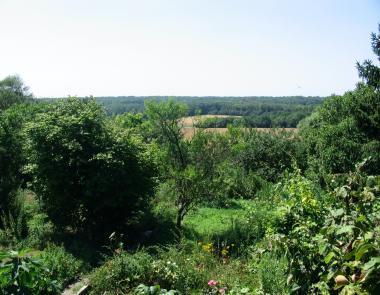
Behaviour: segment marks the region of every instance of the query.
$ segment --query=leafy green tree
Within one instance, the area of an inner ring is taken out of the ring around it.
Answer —
[[[333,96],[325,100],[323,104],[313,115],[306,119],[300,124],[302,136],[306,143],[309,155],[309,160],[317,173],[323,172],[332,173],[341,173],[353,171],[356,163],[360,162],[366,158],[371,159],[367,162],[366,167],[368,173],[378,174],[380,170],[380,115],[379,68],[374,66],[368,61],[362,64],[358,64],[359,76],[363,78],[367,84],[360,83],[354,91],[350,91],[341,96]],[[379,36],[372,35],[372,46],[375,53],[379,56]]]
[[[18,105],[14,105],[0,113],[0,196],[0,212],[6,212],[12,209],[12,197],[16,190],[25,183],[22,169],[26,162],[25,155],[23,148],[23,128],[26,122],[30,120],[39,112],[43,109],[44,105],[40,104],[22,104]]]
[[[24,83],[20,77],[16,75],[12,76],[8,76],[4,79],[0,81],[0,111],[4,110],[8,108],[14,104],[25,102],[32,99],[32,95],[29,91],[29,87],[25,86]]]
[[[367,167],[369,173],[379,173],[380,161],[379,157],[380,149],[380,143],[379,139],[380,129],[380,93],[369,86],[360,86],[356,90],[346,93],[342,96],[334,96],[325,101],[324,105],[313,116],[306,125],[301,128],[301,133],[307,145],[310,158],[317,170],[329,173],[340,173],[347,172],[354,169],[355,164],[361,161],[365,158],[372,157],[368,162]]]
[[[370,60],[366,60],[362,63],[357,62],[357,67],[359,74],[360,77],[365,81],[367,85],[372,86],[378,90],[380,89],[380,67],[373,64],[374,63]],[[379,31],[377,35],[374,33],[371,34],[371,43],[372,49],[378,60],[380,61],[380,25],[379,23],[378,28]]]
[[[37,116],[34,121],[28,124],[26,130],[28,138],[27,146],[29,166],[27,170],[33,178],[32,185],[34,190],[41,199],[43,207],[53,222],[58,226],[62,228],[69,226],[73,229],[87,234],[89,238],[94,238],[93,234],[98,233],[100,239],[114,230],[123,230],[137,220],[148,203],[147,198],[151,195],[154,183],[153,179],[155,168],[143,144],[137,139],[122,132],[108,122],[102,109],[93,99],[81,100],[74,98],[70,98],[49,106],[47,111]]]
[[[147,123],[150,129],[151,139],[155,139],[162,149],[161,159],[162,173],[164,177],[172,187],[175,193],[176,197],[175,201],[177,208],[176,227],[180,229],[185,215],[200,202],[210,195],[209,190],[211,186],[208,184],[209,176],[203,166],[199,165],[195,158],[191,147],[194,140],[185,140],[183,134],[181,120],[187,113],[186,105],[174,102],[173,100],[158,102],[148,101],[145,106],[148,119]],[[202,149],[197,149],[198,152],[202,153]]]
[[[267,132],[259,131],[252,129],[254,130],[237,130],[236,136],[237,140],[232,146],[232,162],[243,168],[246,174],[252,172],[266,180],[274,182],[278,180],[278,179],[285,170],[290,169],[293,161],[296,161],[299,168],[304,168],[305,165],[303,159],[304,158],[303,147],[297,134],[295,133],[284,131],[273,131]]]

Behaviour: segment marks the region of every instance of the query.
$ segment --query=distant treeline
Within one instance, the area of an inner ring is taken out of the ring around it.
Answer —
[[[272,127],[296,127],[299,121],[311,114],[317,105],[321,104],[324,98],[320,97],[287,96],[281,97],[261,97],[257,96],[253,97],[202,97],[176,96],[172,98],[176,101],[188,104],[188,111],[189,115],[203,114],[218,114],[240,116],[244,116],[243,124],[248,127],[261,127],[265,128]],[[155,97],[146,97],[124,96],[122,97],[97,97],[96,100],[104,106],[110,115],[114,115],[129,112],[136,113],[144,111],[144,100],[155,100],[159,101],[166,100],[170,97],[165,96]],[[219,118],[209,122],[211,126],[204,127],[225,127],[232,119]]]
[[[311,96],[306,97],[302,96],[285,96],[281,97],[263,96],[241,97],[218,97],[208,96],[202,97],[180,96],[174,96],[170,97],[166,96],[120,96],[116,97],[98,97],[94,98],[104,107],[108,115],[116,115],[126,113],[140,113],[144,112],[144,101],[148,100],[163,101],[167,100],[171,97],[174,101],[185,103],[188,107],[188,115],[192,116],[201,114],[204,115],[209,114],[222,115],[241,116],[244,118],[221,118],[209,119],[202,123],[202,127],[225,127],[229,124],[238,125],[243,125],[247,127],[269,128],[271,127],[294,128],[304,118],[310,115],[317,106],[321,104],[325,97]],[[50,98],[46,98],[42,100],[53,100]]]

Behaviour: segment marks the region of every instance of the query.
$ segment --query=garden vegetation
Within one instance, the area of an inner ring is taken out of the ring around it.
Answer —
[[[323,100],[319,98],[249,99],[212,101],[199,98],[146,99],[144,107],[126,112],[105,110],[96,98],[70,98],[55,100],[36,100],[18,76],[10,76],[0,82],[0,294],[60,294],[68,287],[71,292],[78,291],[70,284],[85,285],[89,294],[365,294],[380,294],[380,67],[369,60],[357,65],[361,80],[355,89]],[[207,108],[215,110],[204,113],[245,116],[212,119],[198,126],[198,130],[191,139],[184,136],[182,118]],[[380,26],[378,34],[372,34],[372,48],[380,61]],[[294,127],[298,124],[298,131],[275,130],[264,132],[248,127]],[[227,133],[213,133],[205,127],[228,127]],[[267,114],[271,103],[278,112]]]

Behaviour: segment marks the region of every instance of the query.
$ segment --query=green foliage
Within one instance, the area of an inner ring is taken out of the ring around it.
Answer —
[[[197,251],[193,251],[192,245],[180,245],[179,247],[173,246],[167,248],[159,249],[158,257],[159,259],[154,260],[152,264],[152,280],[167,289],[172,289],[180,291],[182,293],[187,294],[193,290],[197,289],[206,280],[205,273],[200,271],[198,267],[202,262],[209,261],[211,257],[206,253],[200,253]]]
[[[255,247],[255,256],[268,250],[286,254],[289,264],[290,274],[287,281],[293,292],[302,293],[308,292],[315,293],[326,293],[349,292],[353,290],[359,294],[375,294],[379,289],[377,278],[380,270],[379,225],[379,195],[379,179],[372,176],[367,177],[356,172],[349,175],[345,184],[336,188],[329,197],[319,197],[311,182],[297,172],[287,179],[279,191],[282,197],[278,207],[275,225],[271,231],[267,231],[265,239]],[[365,164],[361,163],[358,169]]]
[[[146,103],[146,113],[148,117],[147,125],[150,130],[152,140],[156,140],[162,147],[163,153],[159,154],[162,156],[160,164],[162,167],[163,178],[167,180],[173,191],[175,196],[174,202],[178,209],[177,211],[176,224],[177,228],[180,229],[185,215],[195,206],[210,195],[210,179],[209,168],[206,164],[199,160],[198,152],[200,152],[199,146],[206,146],[207,141],[199,134],[194,141],[186,141],[183,136],[180,119],[186,115],[186,106],[182,104],[176,103],[171,99],[166,102],[158,102],[151,101]]]
[[[283,256],[279,258],[272,254],[267,252],[261,256],[260,261],[257,265],[257,270],[260,281],[261,287],[261,291],[265,294],[289,294],[287,283],[287,277],[288,263],[287,259]]]
[[[160,294],[165,295],[171,295],[180,294],[178,291],[172,290],[167,291],[166,289],[160,289],[162,288],[158,285],[151,286],[147,286],[143,284],[141,284],[135,288],[134,293],[134,294],[139,295],[156,295]]]
[[[265,128],[278,127],[296,127],[299,121],[307,116],[323,101],[323,97],[304,97],[298,96],[296,97],[174,97],[170,98],[166,97],[97,97],[96,99],[100,104],[104,105],[109,115],[128,113],[136,113],[144,111],[144,102],[148,100],[166,101],[172,99],[176,102],[188,105],[189,115],[208,114],[213,114],[237,116],[245,116],[235,121],[234,119],[212,119],[203,126],[216,127],[227,127],[228,123],[243,124],[248,127],[261,127]]]
[[[46,112],[37,115],[33,122],[29,122],[26,129],[28,139],[27,146],[29,164],[27,171],[33,178],[32,187],[41,199],[43,207],[54,224],[61,227],[70,226],[75,230],[87,233],[89,238],[93,238],[92,234],[96,232],[106,235],[118,229],[126,227],[134,222],[133,218],[138,218],[140,213],[147,205],[146,199],[152,193],[154,170],[149,154],[145,152],[143,144],[133,137],[121,132],[108,123],[101,108],[92,100],[81,100],[73,98],[67,100],[58,102],[49,106]]]
[[[58,294],[58,286],[56,281],[50,277],[49,269],[45,267],[41,261],[32,256],[26,251],[17,252],[13,251],[0,251],[0,289],[4,295],[11,294]]]
[[[11,209],[14,195],[17,190],[23,183],[22,168],[25,163],[25,157],[23,151],[23,138],[21,132],[24,124],[37,110],[36,106],[26,105],[16,105],[0,113],[0,168],[1,172],[0,177],[0,212],[4,211],[7,215]]]
[[[29,233],[27,223],[37,211],[36,211],[33,203],[30,197],[30,192],[23,190],[18,190],[13,196],[11,206],[11,211],[7,211],[9,212],[0,214],[2,229],[0,229],[0,245],[7,247],[13,247],[22,243]]]
[[[325,267],[325,273],[321,274],[320,280],[327,282],[332,290],[334,284],[333,279],[340,275],[347,276],[349,285],[343,287],[342,292],[355,286],[364,291],[365,290],[372,294],[379,292],[380,286],[378,278],[380,274],[380,186],[380,179],[371,176],[366,177],[357,172],[349,175],[346,184],[338,188],[332,193],[336,202],[331,208],[324,225],[317,236],[313,239],[318,246],[318,254],[322,256]],[[333,289],[342,289],[341,285]]]
[[[232,199],[253,199],[258,191],[264,186],[266,181],[264,181],[261,177],[256,175],[252,170],[246,172],[243,167],[235,165],[229,162],[225,161],[220,164],[216,167],[217,179],[215,180],[217,184],[215,190],[219,197],[211,200],[211,202],[217,202],[218,205],[228,205]]]
[[[240,126],[241,127],[245,126],[246,127],[257,127],[255,126],[247,126],[244,119],[240,117],[235,117],[231,116],[233,117],[216,117],[206,118],[200,121],[195,124],[195,127],[200,128],[225,128],[229,125],[235,126],[236,127]]]
[[[184,142],[181,128],[180,119],[187,115],[187,110],[186,105],[177,103],[172,100],[168,100],[167,102],[162,102],[158,103],[154,101],[149,101],[145,102],[146,112],[148,119],[147,123],[150,129],[152,138],[156,138],[160,144],[164,145],[167,150],[167,156],[165,160],[169,162],[174,167],[178,169],[182,169],[186,167],[187,159],[186,143]]]
[[[23,82],[19,76],[13,75],[15,76],[8,76],[4,79],[0,81],[0,112],[6,109],[15,104],[18,104],[32,100],[32,95],[29,91],[29,87],[25,86]]]
[[[104,110],[92,99],[69,99],[47,104],[22,104],[32,99],[19,77],[8,77],[0,83],[0,294],[56,294],[90,268],[78,256],[95,263],[99,255],[107,259],[89,275],[92,294],[290,294],[380,294],[380,139],[380,116],[379,67],[368,61],[358,64],[359,75],[364,81],[353,91],[326,99],[319,109],[299,124],[301,133],[275,130],[260,132],[242,126],[268,127],[273,126],[290,127],[311,112],[322,99],[297,97],[277,98],[198,98],[178,97],[174,100],[163,97],[145,103],[145,113],[135,113],[143,110],[143,98],[99,98],[115,114],[126,108],[134,112],[107,118]],[[205,113],[228,114],[232,117],[205,119],[198,127],[219,127],[229,125],[226,134],[211,133],[201,128],[190,139],[185,137],[182,117],[199,111]],[[379,35],[372,34],[372,49],[379,57]],[[111,244],[100,251],[99,241],[109,236]],[[43,252],[9,251],[3,249],[21,249],[28,246]],[[112,257],[104,256],[105,251],[112,252]],[[62,246],[51,244],[59,240]],[[142,251],[141,245],[151,245]]]
[[[0,231],[0,245],[5,245],[7,246],[14,245],[21,241],[25,236],[25,216],[23,211],[20,211],[14,215],[8,212],[8,214],[4,214],[0,217],[1,223],[3,228]]]
[[[39,259],[43,261],[43,265],[49,270],[49,276],[53,278],[56,282],[60,289],[62,289],[75,280],[81,273],[84,269],[85,266],[82,261],[78,260],[71,254],[65,251],[64,246],[59,246],[50,245],[40,254]]]
[[[310,157],[318,159],[318,166],[323,170],[329,173],[338,173],[347,172],[354,169],[355,164],[367,157],[372,156],[371,160],[368,164],[367,170],[370,173],[379,173],[379,158],[380,144],[378,138],[378,134],[380,134],[380,93],[368,87],[363,86],[352,92],[348,92],[342,96],[334,96],[326,100],[324,104],[313,117],[306,126],[302,128],[301,133],[305,140]]]
[[[37,249],[44,249],[52,239],[54,232],[54,227],[51,221],[49,221],[47,214],[43,213],[35,213],[32,218],[27,221],[27,229],[28,233],[27,238],[25,242],[27,246]]]
[[[290,168],[293,161],[296,161],[300,167],[304,167],[303,158],[303,148],[296,133],[276,131],[270,132],[261,132],[254,130],[237,130],[236,132],[237,140],[232,145],[232,163],[237,164],[243,168],[246,173],[251,171],[255,174],[268,181],[277,181],[282,173],[286,170]]]
[[[322,106],[311,117],[307,119],[301,124],[301,134],[305,141],[308,151],[310,162],[313,163],[313,169],[319,173],[346,173],[353,170],[356,163],[362,161],[366,158],[370,158],[367,164],[366,171],[371,174],[380,174],[380,143],[379,139],[380,129],[380,94],[379,90],[380,80],[380,69],[369,61],[366,61],[362,64],[357,64],[359,72],[359,76],[365,80],[366,84],[361,83],[354,91],[347,92],[342,96],[333,96],[325,100]],[[372,46],[375,53],[379,56],[379,35],[372,34]]]
[[[12,204],[12,213],[8,211],[8,214],[2,213],[1,218],[3,227],[0,231],[0,245],[13,248],[18,247],[38,249],[43,250],[51,240],[54,234],[54,229],[53,225],[49,220],[47,215],[41,212],[36,196],[30,191],[26,190],[19,190],[14,196]]]
[[[152,261],[152,257],[143,251],[139,251],[134,254],[130,254],[126,252],[122,252],[120,255],[116,255],[107,261],[100,267],[93,272],[90,277],[91,287],[91,294],[101,294],[105,291],[119,294],[122,292],[126,292],[134,288],[141,282],[149,282],[150,278]]]
[[[368,60],[366,60],[362,63],[357,62],[357,67],[359,74],[359,75],[366,83],[366,84],[371,86],[379,90],[380,88],[380,68],[372,63],[372,61]],[[371,43],[373,52],[377,57],[377,58],[380,62],[380,25],[379,23],[378,31],[379,31],[377,35],[374,33],[371,34]]]

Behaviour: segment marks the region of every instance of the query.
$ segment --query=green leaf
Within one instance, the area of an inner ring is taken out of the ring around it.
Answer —
[[[351,225],[347,225],[345,226],[344,226],[338,229],[336,232],[337,235],[344,234],[348,233],[353,234],[353,230],[355,227]]]
[[[325,258],[324,260],[326,264],[330,264],[329,263],[331,260],[335,255],[335,253],[333,252],[329,252],[329,253]]]
[[[355,258],[356,260],[360,260],[364,254],[368,252],[369,249],[373,248],[373,245],[369,244],[365,244],[360,246],[359,247],[356,252],[355,254]]]
[[[372,268],[377,264],[380,264],[380,257],[373,257],[370,261],[365,264],[364,263],[363,270],[367,271]]]
[[[341,209],[333,210],[332,209],[331,213],[333,217],[338,217],[344,214],[344,212],[343,208],[339,208]]]

